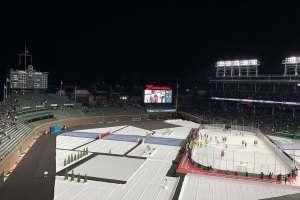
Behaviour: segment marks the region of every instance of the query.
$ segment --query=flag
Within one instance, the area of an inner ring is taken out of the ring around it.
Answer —
[[[10,79],[6,78],[6,82],[9,83],[10,81]]]
[[[29,54],[29,50],[28,52],[27,47],[25,50],[26,54]]]

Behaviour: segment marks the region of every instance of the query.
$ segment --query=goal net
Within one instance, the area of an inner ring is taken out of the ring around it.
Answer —
[[[246,173],[247,171],[247,164],[245,163],[240,163],[239,167],[238,165],[236,170],[237,172]]]

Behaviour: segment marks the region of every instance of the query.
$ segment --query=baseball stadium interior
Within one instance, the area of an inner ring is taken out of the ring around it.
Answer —
[[[300,178],[298,172],[300,167],[300,55],[298,38],[300,29],[297,23],[298,12],[293,14],[288,10],[296,11],[300,4],[288,2],[249,0],[243,2],[232,1],[214,4],[209,3],[188,5],[168,3],[160,8],[148,6],[105,4],[91,6],[72,4],[68,19],[61,5],[47,5],[45,11],[55,13],[54,22],[39,10],[41,21],[35,18],[33,13],[21,12],[25,8],[31,10],[37,7],[17,3],[16,18],[35,19],[33,23],[42,27],[27,25],[34,28],[16,41],[13,35],[18,33],[12,29],[3,32],[10,41],[7,54],[0,46],[0,77],[2,83],[0,109],[0,200],[28,199],[33,200],[94,200],[98,199],[113,200],[202,200],[256,200],[261,199],[287,200],[300,199]],[[292,44],[282,39],[277,46],[267,33],[278,24],[282,25],[290,20],[289,24],[295,24],[295,34],[278,32],[280,37],[296,38]],[[244,21],[252,25],[252,17],[259,21],[264,15],[264,11],[270,8],[268,19],[258,22],[261,31],[250,31],[243,26]],[[48,37],[36,39],[34,30],[46,30]],[[270,17],[280,9],[284,9],[282,19]],[[51,47],[47,40],[55,42],[53,51],[44,51],[43,45]],[[13,16],[6,24],[24,25],[25,21],[15,22]],[[162,16],[153,17],[153,10],[159,12]],[[50,35],[51,26],[55,27],[54,36]],[[99,18],[100,29],[95,28]],[[200,33],[201,40],[193,32]],[[168,11],[169,6],[177,11]],[[233,22],[238,25],[224,25]],[[237,39],[230,37],[234,33]],[[194,56],[203,53],[202,57]]]

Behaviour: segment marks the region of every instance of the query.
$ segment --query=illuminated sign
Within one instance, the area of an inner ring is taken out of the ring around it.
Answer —
[[[144,103],[172,103],[172,90],[145,90],[144,99]]]
[[[170,87],[164,86],[156,86],[152,85],[148,84],[150,85],[146,85],[146,88],[144,94],[144,103],[172,103],[172,91]]]
[[[218,100],[235,101],[239,102],[256,103],[260,103],[275,104],[279,104],[291,106],[299,106],[300,104],[300,102],[284,102],[278,101],[262,100],[246,99],[227,98],[215,97],[211,97],[211,99]]]
[[[146,86],[146,90],[171,90],[171,88],[170,87],[162,86],[147,85]]]

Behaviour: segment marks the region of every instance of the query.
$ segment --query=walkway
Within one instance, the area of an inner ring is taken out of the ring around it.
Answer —
[[[9,177],[5,182],[2,187],[0,191],[0,199],[3,200],[45,200],[52,200],[54,197],[55,171],[55,156],[56,134],[41,135],[31,148],[23,158]],[[48,172],[48,178],[43,178],[43,173],[46,169]]]

